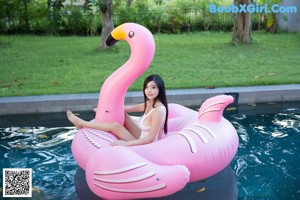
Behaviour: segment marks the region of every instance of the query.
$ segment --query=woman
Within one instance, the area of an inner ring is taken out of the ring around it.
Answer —
[[[71,122],[79,129],[85,127],[114,133],[119,139],[113,142],[112,145],[129,146],[147,144],[160,139],[163,137],[163,132],[167,134],[167,126],[168,110],[165,87],[162,78],[158,75],[150,75],[145,79],[143,87],[144,103],[129,106],[125,106],[125,122],[124,126],[116,122],[114,123],[90,122],[83,120],[76,116],[69,110],[67,112],[67,116],[70,122]],[[140,119],[138,123],[131,118],[126,112],[144,112],[144,115]]]

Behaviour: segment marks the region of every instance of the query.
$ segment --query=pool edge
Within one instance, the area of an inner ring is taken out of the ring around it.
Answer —
[[[191,107],[200,106],[204,100],[213,96],[227,93],[235,95],[238,95],[238,104],[274,103],[280,103],[296,101],[300,101],[300,84],[290,84],[288,85],[255,86],[243,87],[225,87],[210,89],[199,88],[187,89],[177,89],[167,90],[168,102],[171,103],[177,103]],[[62,112],[66,110],[66,108],[70,107],[75,111],[85,111],[90,110],[97,105],[99,93],[89,93],[87,94],[74,94],[52,95],[32,96],[10,97],[0,97],[0,115],[23,114]],[[125,103],[129,104],[139,103],[143,101],[143,95],[142,91],[130,91],[126,93]]]

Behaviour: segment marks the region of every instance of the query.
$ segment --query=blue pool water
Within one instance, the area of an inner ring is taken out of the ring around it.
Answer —
[[[273,113],[265,106],[252,108],[235,114],[226,114],[226,118],[232,122],[238,132],[240,143],[237,154],[228,167],[218,174],[208,179],[189,184],[181,191],[169,197],[161,198],[162,199],[274,199],[300,199],[300,104],[296,103],[289,107],[285,106]],[[2,168],[32,168],[33,174],[33,199],[70,200],[85,199],[90,200],[99,199],[89,191],[84,178],[84,171],[80,170],[72,156],[70,147],[71,141],[76,131],[67,121],[64,113],[55,113],[57,114],[5,116],[0,118],[0,178],[2,174]],[[80,113],[81,117],[88,119],[93,119],[93,113]],[[3,182],[2,177],[0,183],[1,187]]]

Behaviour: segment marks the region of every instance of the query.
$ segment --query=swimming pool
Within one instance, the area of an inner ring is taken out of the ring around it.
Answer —
[[[181,191],[169,197],[161,198],[162,199],[270,199],[299,199],[300,193],[300,102],[288,107],[283,105],[275,114],[270,110],[264,108],[269,106],[253,106],[248,110],[233,114],[226,114],[226,118],[230,120],[238,131],[240,142],[237,155],[228,167],[218,174],[205,180],[189,184]],[[77,165],[72,156],[70,145],[76,130],[68,124],[64,113],[57,113],[53,114],[6,116],[0,117],[0,168],[33,168],[33,199],[64,199],[68,200],[83,199],[99,199],[89,191],[85,182],[84,173]],[[93,113],[79,113],[82,118],[89,119],[93,118]],[[0,186],[2,186],[2,177]]]

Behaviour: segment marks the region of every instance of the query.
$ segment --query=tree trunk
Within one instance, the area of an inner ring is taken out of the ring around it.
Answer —
[[[233,30],[232,43],[235,44],[239,41],[243,42],[244,43],[250,43],[248,42],[252,41],[251,30],[252,32],[252,26],[251,13],[247,12],[238,12],[235,17],[234,27]],[[251,1],[249,0],[234,0],[235,4],[239,9],[240,7],[240,5],[247,5],[251,4]]]
[[[131,7],[133,0],[126,0],[126,6]]]
[[[30,29],[29,21],[29,17],[28,12],[29,14],[28,9],[28,2],[29,4],[28,0],[23,0],[22,3],[23,1],[24,8],[24,12],[20,19],[20,21],[24,20],[24,27],[26,31],[29,31]]]
[[[101,42],[99,48],[101,50],[107,49],[108,48],[105,42],[106,42],[106,40],[109,35],[114,28],[113,19],[112,14],[113,14],[112,10],[113,4],[113,0],[101,0],[100,7],[101,12],[102,16],[102,27]]]

